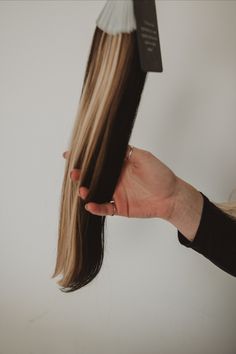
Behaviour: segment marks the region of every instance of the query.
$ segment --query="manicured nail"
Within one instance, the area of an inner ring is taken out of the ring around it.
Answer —
[[[78,193],[79,197],[83,199],[84,199],[84,198],[81,193],[80,187],[79,186]]]

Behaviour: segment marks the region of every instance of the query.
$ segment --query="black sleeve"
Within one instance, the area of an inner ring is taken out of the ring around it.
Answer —
[[[204,199],[203,207],[200,222],[194,240],[190,242],[178,229],[178,238],[180,243],[185,246],[193,249],[204,256],[217,266],[226,272],[236,277],[236,218],[232,217],[231,215],[227,214],[215,205],[202,193],[201,193]]]

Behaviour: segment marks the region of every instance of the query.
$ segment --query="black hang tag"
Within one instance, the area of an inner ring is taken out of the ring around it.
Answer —
[[[157,72],[163,72],[161,53],[157,20],[155,0],[133,0],[134,10],[135,17],[137,26],[137,36],[141,67],[143,71],[148,72],[148,71]]]

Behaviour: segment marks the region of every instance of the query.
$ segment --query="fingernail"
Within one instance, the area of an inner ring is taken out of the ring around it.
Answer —
[[[81,194],[80,188],[79,186],[78,193],[79,197],[83,199],[84,199]]]
[[[85,206],[86,211],[87,210],[89,210],[88,207],[87,203]]]

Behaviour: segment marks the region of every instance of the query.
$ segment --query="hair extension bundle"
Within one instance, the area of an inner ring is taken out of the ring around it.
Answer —
[[[122,167],[138,108],[146,77],[146,72],[141,69],[139,57],[134,14],[132,0],[108,2],[104,8],[97,22],[97,26],[95,30],[88,60],[78,109],[68,150],[70,151],[66,164],[61,195],[56,267],[52,277],[62,274],[62,279],[57,283],[62,286],[61,290],[65,292],[75,291],[90,282],[98,273],[102,265],[104,250],[104,228],[105,216],[99,216],[93,215],[85,210],[85,203],[91,201],[99,203],[109,202],[112,198]],[[78,183],[71,181],[69,174],[73,168],[81,169],[79,185],[89,187],[89,193],[85,201],[78,197]]]

